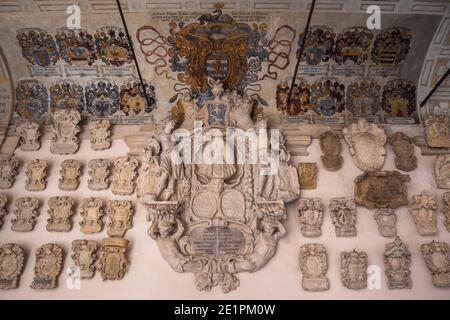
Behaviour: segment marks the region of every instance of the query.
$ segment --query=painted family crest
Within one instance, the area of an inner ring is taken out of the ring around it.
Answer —
[[[450,189],[450,156],[447,154],[441,154],[436,157],[434,165],[434,175],[437,186],[441,189]]]
[[[120,100],[119,87],[111,81],[107,80],[91,81],[85,88],[86,110],[89,115],[93,117],[110,117],[114,116],[120,107]]]
[[[106,119],[96,120],[90,121],[88,126],[89,130],[90,139],[91,145],[92,150],[100,150],[109,149],[111,145],[111,141],[110,134],[111,136],[110,125],[110,121]]]
[[[74,109],[81,113],[85,108],[85,104],[84,91],[82,86],[75,83],[72,81],[66,80],[55,84],[49,88],[50,96],[50,110],[53,112],[57,110],[64,109]]]
[[[384,237],[395,237],[397,234],[396,226],[395,226],[397,218],[397,217],[394,210],[390,208],[386,208],[384,209],[377,209],[374,214],[374,217],[377,224],[379,233]]]
[[[6,207],[8,202],[8,199],[6,194],[0,193],[0,228],[2,227],[3,223],[3,218],[8,212]]]
[[[53,116],[52,135],[50,149],[51,152],[57,154],[71,154],[75,153],[78,149],[79,145],[79,139],[77,135],[80,131],[79,123],[81,120],[81,114],[77,110],[71,109],[61,109],[54,111]]]
[[[79,178],[81,174],[82,162],[78,160],[70,159],[65,159],[61,164],[60,174],[61,176],[59,180],[58,185],[59,189],[62,190],[68,191],[77,189],[79,184]]]
[[[306,116],[311,113],[316,113],[313,111],[313,107],[311,103],[311,85],[303,78],[299,78],[297,83],[293,87],[290,104],[287,106],[287,102],[290,90],[289,84],[285,81],[283,81],[277,85],[276,94],[276,102],[278,111],[283,115],[288,116]]]
[[[120,238],[106,238],[102,240],[101,249],[101,253],[97,269],[100,273],[102,277],[103,281],[110,280],[119,280],[123,278],[128,267],[128,262],[126,256],[127,249],[129,242],[128,240]]]
[[[449,246],[447,243],[433,240],[432,242],[421,245],[421,251],[427,267],[431,274],[433,283],[437,287],[450,287],[450,267]]]
[[[346,97],[347,97],[346,108],[351,112],[353,116],[368,117],[373,117],[380,111],[381,107],[381,86],[375,81],[362,80],[353,82],[348,85]]]
[[[317,187],[317,164],[314,162],[300,162],[302,163],[298,163],[297,168],[300,187],[302,189],[308,190],[311,189],[316,189]]]
[[[319,136],[320,143],[320,147],[323,154],[321,156],[321,161],[324,168],[328,171],[335,171],[339,170],[342,166],[343,162],[343,158],[341,155],[342,147],[339,136],[336,132],[328,131],[324,133]]]
[[[300,229],[303,236],[310,237],[319,237],[322,233],[321,228],[323,221],[323,205],[320,198],[303,198],[299,199],[298,206],[298,220],[300,225]]]
[[[25,261],[25,252],[19,245],[12,243],[7,243],[0,247],[0,289],[16,289],[19,285],[20,277],[22,273],[24,267]]]
[[[36,258],[34,270],[34,278],[30,288],[37,289],[52,289],[57,288],[58,278],[62,270],[63,264],[63,258],[64,252],[62,248],[58,245],[53,243],[48,243],[43,245],[36,250]]]
[[[353,199],[349,198],[334,198],[330,199],[329,208],[332,222],[335,227],[335,232],[337,237],[353,237],[357,235],[356,226],[357,219],[356,210],[356,205]]]
[[[100,198],[96,198],[90,197],[92,198],[88,198],[82,199],[81,204],[81,210],[80,214],[82,219],[79,223],[80,229],[83,233],[88,234],[96,233],[101,231],[103,227],[103,222],[102,218],[104,214],[103,206],[103,202]]]
[[[89,279],[93,277],[95,273],[95,267],[94,263],[96,259],[97,242],[91,240],[73,240],[72,243],[72,249],[73,253],[71,257],[74,262],[75,267],[79,268],[80,272],[80,279]]]
[[[417,168],[417,158],[414,154],[414,140],[412,139],[402,132],[398,132],[389,137],[389,142],[396,156],[394,160],[397,169],[405,171],[411,171]]]
[[[406,183],[411,181],[409,175],[399,173],[398,171],[377,171],[373,172],[367,172],[355,178],[355,202],[370,209],[379,208],[385,208],[389,207],[394,209],[404,205],[408,205],[407,191],[407,187]]]
[[[22,49],[22,54],[25,59],[30,63],[41,67],[46,67],[50,65],[55,65],[59,58],[59,52],[55,41],[51,35],[44,31],[39,29],[26,28],[18,30],[17,40]]]
[[[144,82],[144,89],[142,88],[142,84],[137,80],[133,79],[128,81],[120,87],[120,110],[127,116],[149,115],[156,107],[156,100],[155,87],[147,82]]]
[[[33,119],[37,120],[39,119],[48,112],[49,105],[48,98],[48,92],[46,87],[42,83],[35,79],[28,80],[20,80],[17,84],[15,92],[16,92],[15,112],[19,118],[26,119]]]
[[[35,159],[26,161],[26,182],[25,189],[29,191],[40,191],[46,189],[47,180],[46,182],[48,163],[44,160]]]
[[[286,231],[282,223],[286,216],[284,203],[295,201],[300,195],[297,172],[294,167],[289,165],[290,155],[280,134],[278,171],[269,172],[270,165],[260,157],[257,163],[249,162],[249,141],[245,139],[245,149],[238,149],[233,141],[231,146],[225,139],[225,135],[216,135],[231,130],[236,134],[238,128],[235,122],[229,120],[240,104],[233,105],[232,93],[224,93],[220,81],[211,81],[211,89],[223,104],[223,115],[229,114],[218,121],[203,121],[202,135],[215,134],[216,139],[201,141],[193,151],[205,158],[219,144],[225,143],[232,151],[230,155],[235,160],[224,163],[225,155],[218,153],[217,161],[196,163],[172,161],[173,151],[187,145],[193,146],[192,136],[188,136],[185,141],[175,141],[171,139],[175,121],[168,119],[148,142],[140,174],[137,193],[142,204],[148,208],[149,236],[156,241],[162,255],[175,271],[194,273],[196,287],[200,290],[210,291],[214,286],[221,286],[223,292],[228,292],[237,288],[240,284],[236,274],[240,272],[254,272],[262,268],[275,254],[278,240]],[[204,108],[203,120],[217,116],[216,110]],[[266,120],[261,116],[253,128],[267,128]],[[247,155],[242,163],[236,163],[239,150]],[[258,148],[267,151],[269,146],[257,142]],[[188,152],[190,148],[185,148],[183,152]],[[265,169],[269,174],[263,175]],[[185,127],[183,122],[179,127]]]
[[[357,167],[364,171],[375,171],[379,169],[383,166],[386,152],[384,146],[387,140],[387,137],[384,130],[374,124],[369,124],[365,118],[360,118],[357,123],[354,123],[343,129],[343,134],[345,139],[349,146],[350,153]]]
[[[414,220],[418,233],[423,236],[432,235],[438,235],[437,222],[437,212],[436,214],[437,205],[435,197],[424,191],[419,194],[413,196],[410,202],[409,206],[409,210]]]
[[[90,176],[88,180],[88,188],[92,190],[103,190],[108,188],[110,180],[109,178],[110,170],[110,164],[109,160],[105,159],[91,159],[88,163],[88,172]]]
[[[305,49],[302,55],[301,60],[302,62],[306,62],[307,65],[317,65],[321,63],[328,62],[332,57],[334,52],[334,48],[335,40],[336,35],[331,28],[324,26],[313,26],[308,30],[305,42]],[[300,47],[303,41],[304,35],[303,33],[299,35],[298,43]]]
[[[71,65],[92,65],[97,59],[95,43],[93,36],[83,29],[76,29],[62,28],[57,30],[55,38],[58,45],[61,58],[67,63]]]
[[[39,209],[39,200],[35,198],[25,197],[21,197],[16,199],[15,204],[16,207],[13,212],[15,216],[11,221],[11,230],[21,232],[25,232],[32,231],[36,223],[36,219],[39,214],[38,207]]]
[[[434,115],[428,115],[425,122],[425,138],[428,145],[433,148],[450,148],[450,139],[448,127],[448,117],[444,116]]]
[[[137,169],[139,165],[138,160],[132,157],[127,156],[123,156],[116,159],[114,163],[112,179],[111,180],[111,190],[114,194],[123,195],[129,195],[133,193],[136,185]]]
[[[392,27],[384,30],[377,34],[372,47],[371,56],[371,61],[378,65],[389,66],[397,66],[406,58],[410,50],[412,34],[408,29],[396,27]]]
[[[71,216],[75,213],[73,212],[75,201],[73,198],[66,196],[57,196],[53,197],[50,197],[48,201],[49,210],[48,211],[49,217],[47,221],[46,231],[66,232],[70,231],[72,227],[72,223]]]
[[[367,28],[363,27],[353,27],[345,29],[342,33],[337,35],[335,48],[334,55],[334,59],[338,65],[347,64],[351,64],[360,65],[364,63],[368,58],[370,53],[369,51],[372,43],[373,38],[373,34]]]
[[[299,261],[300,263],[300,269],[302,273],[302,286],[305,291],[321,291],[328,290],[330,286],[329,280],[326,276],[328,268],[327,254],[326,249],[323,245],[315,243],[309,243],[311,244],[306,244],[300,247]]]
[[[130,44],[123,29],[118,27],[109,26],[98,28],[94,36],[98,56],[106,65],[119,67],[120,66],[131,63],[133,60],[133,55],[131,49]]]
[[[311,86],[311,107],[317,114],[328,117],[336,115],[342,113],[345,109],[345,85],[341,83],[335,79],[320,79],[315,82]]]
[[[108,200],[107,205],[107,209],[106,214],[109,220],[107,227],[107,232],[110,237],[124,237],[125,233],[129,229],[133,226],[132,219],[133,219],[134,211],[133,205],[131,200]]]
[[[341,277],[343,285],[349,289],[358,290],[367,288],[367,277],[368,279],[367,269],[368,265],[367,260],[367,254],[363,251],[357,251],[354,249],[349,252],[344,252],[346,251],[340,253],[341,273]]]
[[[387,280],[389,289],[411,289],[412,285],[410,266],[411,260],[411,255],[408,248],[408,245],[402,242],[400,238],[397,236],[394,241],[385,245],[384,257],[385,273]]]
[[[383,87],[382,102],[382,107],[385,112],[391,117],[407,117],[414,118],[414,122],[418,122],[416,111],[417,106],[416,99],[416,88],[413,82],[405,80],[399,79],[390,81]]]
[[[11,188],[15,181],[15,178],[18,172],[17,171],[18,168],[20,163],[18,159],[10,157],[5,159],[0,159],[0,189],[7,189]]]
[[[20,147],[22,151],[36,151],[40,149],[41,144],[39,139],[41,135],[40,131],[40,127],[38,123],[29,121],[27,121],[18,126],[17,131],[20,135]]]

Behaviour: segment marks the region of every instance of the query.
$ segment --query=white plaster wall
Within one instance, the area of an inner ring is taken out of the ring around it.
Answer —
[[[450,299],[450,289],[440,289],[433,287],[430,276],[420,252],[420,244],[436,239],[450,243],[450,235],[443,225],[443,214],[438,212],[439,237],[419,237],[406,206],[396,210],[398,216],[397,227],[400,238],[409,245],[412,256],[411,270],[413,286],[411,290],[388,290],[384,276],[383,253],[385,244],[393,241],[379,236],[372,211],[358,206],[357,238],[337,238],[329,215],[328,204],[330,197],[352,196],[355,176],[361,174],[350,158],[347,147],[343,147],[344,167],[335,173],[324,170],[320,162],[320,149],[317,140],[313,140],[308,157],[296,157],[295,161],[316,161],[319,167],[318,186],[316,190],[302,191],[302,197],[320,197],[326,206],[322,237],[316,238],[305,238],[300,234],[295,203],[288,208],[287,235],[280,240],[276,255],[263,269],[253,274],[240,274],[240,288],[228,294],[223,294],[218,287],[209,292],[201,292],[195,289],[192,274],[179,274],[173,271],[160,255],[156,244],[146,233],[149,224],[146,220],[146,213],[133,196],[127,197],[114,196],[110,191],[90,191],[87,187],[88,173],[84,167],[79,190],[67,192],[58,191],[59,165],[66,158],[80,159],[86,165],[89,159],[100,157],[113,159],[129,151],[123,141],[115,140],[110,150],[98,152],[90,150],[89,140],[84,140],[79,151],[74,156],[61,156],[50,154],[48,139],[38,152],[24,152],[17,150],[16,155],[22,163],[14,187],[5,191],[9,199],[9,214],[4,217],[5,222],[0,232],[0,245],[9,242],[19,243],[26,251],[26,263],[18,290],[0,291],[0,299],[141,299],[349,299],[399,299],[403,298]],[[71,264],[71,242],[76,239],[92,239],[100,243],[101,239],[107,237],[105,229],[102,233],[87,236],[80,232],[78,223],[81,219],[78,209],[80,198],[96,195],[104,200],[117,198],[132,199],[137,208],[134,220],[134,227],[127,232],[126,238],[130,240],[129,258],[130,266],[123,280],[103,282],[98,272],[93,279],[81,281],[81,290],[70,290],[66,284],[68,268]],[[346,288],[341,284],[339,269],[339,252],[354,249],[367,251],[369,264],[380,266],[381,289],[353,291]],[[328,275],[331,286],[329,291],[312,293],[303,291],[300,280],[301,276],[298,266],[298,250],[301,245],[310,242],[319,242],[327,247],[329,266]],[[65,252],[64,264],[58,288],[53,290],[34,290],[29,287],[33,279],[34,252],[41,244],[55,242],[62,246]],[[62,233],[47,232],[45,228],[47,216],[47,198],[57,195],[69,195],[77,200],[77,212],[73,219],[74,227],[70,232]],[[35,230],[28,233],[12,232],[10,220],[13,216],[13,200],[21,196],[35,196],[43,203]],[[429,190],[438,196],[439,211],[442,207],[441,198],[444,191],[436,189],[432,173],[434,157],[421,157],[417,148],[418,168],[410,174],[412,180],[408,186],[409,197],[425,189]],[[47,189],[39,192],[25,192],[25,169],[22,162],[32,158],[47,159],[51,164]],[[394,152],[389,147],[386,162],[383,169],[394,170]]]

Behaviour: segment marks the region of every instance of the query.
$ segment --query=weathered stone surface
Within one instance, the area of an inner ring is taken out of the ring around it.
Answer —
[[[137,159],[127,156],[123,156],[125,157],[120,157],[115,160],[114,165],[113,174],[111,182],[111,190],[114,194],[121,195],[129,195],[133,193],[135,188],[136,183],[135,180],[137,176],[137,171],[138,163]]]
[[[88,279],[93,277],[95,272],[95,268],[94,264],[96,257],[97,243],[92,240],[73,240],[72,243],[72,247],[73,253],[71,256],[74,262],[76,268],[78,268],[80,277],[82,279]]]
[[[354,249],[349,252],[344,252],[346,251],[340,253],[341,273],[341,277],[343,285],[348,288],[356,290],[363,289],[367,288],[367,254],[363,251],[359,252]]]
[[[430,147],[441,148],[450,148],[450,138],[448,128],[448,117],[442,116],[429,115],[425,122],[425,137],[426,141]]]
[[[88,126],[90,138],[91,146],[92,150],[100,150],[109,149],[111,145],[111,140],[110,136],[111,134],[110,127],[110,123],[108,119],[102,119],[90,121]]]
[[[96,233],[101,231],[103,227],[103,222],[102,218],[104,214],[103,207],[102,209],[103,203],[100,198],[95,198],[91,197],[91,198],[82,199],[80,206],[81,210],[80,214],[83,220],[79,222],[81,231],[86,234]]]
[[[109,187],[110,180],[109,176],[110,172],[110,164],[109,160],[105,159],[93,159],[88,161],[88,174],[91,176],[88,180],[88,188],[92,190],[103,190]]]
[[[108,200],[108,208],[106,213],[109,219],[107,226],[107,232],[109,236],[114,237],[123,237],[128,229],[132,228],[132,220],[134,212],[131,200]]]
[[[450,287],[450,269],[449,246],[447,243],[433,240],[432,242],[425,244],[421,244],[421,251],[427,267],[431,273],[432,277],[433,284],[437,287]]]
[[[328,265],[326,249],[323,245],[315,243],[309,243],[311,244],[306,244],[300,247],[300,253],[299,257],[300,269],[302,273],[302,286],[305,291],[320,291],[329,290],[330,284],[326,274],[328,269]]]
[[[444,225],[449,233],[450,231],[450,190],[449,192],[445,192],[443,196],[443,205],[442,212],[444,215]]]
[[[82,162],[77,160],[71,159],[66,159],[61,164],[60,174],[61,176],[59,180],[59,189],[68,191],[77,189],[79,184],[79,177],[81,173]]]
[[[18,287],[21,274],[23,270],[25,258],[25,253],[23,249],[18,245],[13,243],[7,243],[0,247],[0,289],[14,289]]]
[[[301,190],[302,189],[316,189],[317,187],[317,167],[316,163],[309,163],[303,162],[305,163],[298,163],[297,169],[298,171],[298,177]]]
[[[27,231],[32,231],[36,222],[35,218],[39,215],[38,206],[39,208],[39,203],[38,199],[27,197],[21,197],[16,199],[15,204],[17,209],[14,209],[14,213],[15,217],[11,220],[12,224],[11,229],[14,231],[24,232]]]
[[[17,127],[17,131],[20,136],[20,144],[21,150],[26,151],[35,151],[40,149],[40,143],[39,139],[41,135],[39,128],[39,124],[34,122],[27,122],[29,121],[23,123]]]
[[[73,207],[75,203],[74,199],[70,197],[66,196],[56,196],[54,197],[50,197],[48,201],[49,210],[48,211],[49,217],[46,222],[48,222],[46,227],[47,231],[66,232],[71,230],[72,226],[72,222],[71,217],[73,214]]]
[[[17,174],[17,169],[19,166],[19,160],[15,158],[7,158],[5,159],[0,159],[0,189],[6,189],[11,188],[13,184],[15,181],[15,177]]]
[[[395,237],[397,233],[396,227],[395,226],[397,218],[397,217],[393,209],[389,208],[384,208],[382,209],[377,209],[375,212],[374,217],[377,224],[379,233],[384,237]]]
[[[8,202],[8,199],[6,194],[0,193],[0,228],[2,227],[3,223],[3,217],[8,213],[6,209],[6,206]]]
[[[434,235],[438,234],[436,213],[437,205],[435,198],[426,192],[424,191],[418,195],[414,195],[411,200],[409,207],[410,212],[413,217],[417,230],[419,234],[424,236],[429,235]]]
[[[126,253],[129,242],[128,240],[119,238],[106,238],[102,240],[101,251],[101,255],[99,260],[99,264],[97,269],[100,273],[102,277],[103,281],[110,280],[119,280],[123,278],[128,267],[128,262],[126,257]]]
[[[323,205],[320,198],[300,198],[298,204],[298,220],[300,225],[300,229],[303,236],[310,237],[317,237],[321,235],[321,228],[323,220]]]
[[[397,169],[409,172],[417,168],[417,158],[414,154],[414,140],[406,135],[402,132],[397,132],[390,137],[389,141],[396,156],[394,160]]]
[[[53,115],[52,136],[50,148],[50,152],[57,154],[73,154],[78,150],[79,142],[77,135],[80,131],[79,123],[81,119],[81,114],[77,110],[73,109],[59,109],[54,111]]]
[[[446,154],[442,154],[438,156],[437,156],[435,161],[434,170],[434,174],[437,186],[442,189],[450,189],[450,155]]]
[[[328,131],[319,136],[320,144],[321,149],[323,154],[321,157],[322,164],[327,171],[336,171],[341,168],[343,163],[343,159],[341,155],[342,146],[341,144],[339,135],[336,132]]]
[[[409,268],[411,261],[411,255],[408,248],[408,245],[402,242],[399,237],[396,237],[394,241],[390,243],[386,244],[384,254],[385,273],[387,278],[388,284],[388,289],[411,289],[412,285],[410,274],[411,273]]]
[[[48,167],[47,161],[38,159],[28,160],[26,163],[26,184],[25,188],[29,191],[38,191],[46,189],[47,166]]]
[[[62,248],[58,245],[53,243],[48,243],[43,245],[36,250],[36,258],[34,270],[34,278],[30,288],[37,289],[53,289],[57,287],[57,281],[60,274],[62,270],[63,262],[63,258],[64,252]]]
[[[357,235],[356,227],[356,223],[357,219],[356,212],[356,206],[354,200],[350,198],[330,198],[329,208],[332,221],[335,227],[336,237],[352,237]]]

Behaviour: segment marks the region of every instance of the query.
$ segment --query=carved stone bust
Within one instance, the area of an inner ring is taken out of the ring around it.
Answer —
[[[66,196],[57,196],[53,197],[50,197],[48,201],[49,210],[48,211],[49,217],[46,222],[48,222],[46,227],[47,231],[68,232],[72,227],[72,222],[71,217],[73,213],[73,207],[75,203],[74,199],[70,197]]]
[[[36,222],[36,218],[39,214],[38,207],[39,209],[39,203],[38,199],[27,197],[21,197],[16,199],[15,204],[17,209],[14,209],[14,213],[15,217],[11,220],[12,224],[11,229],[14,231],[24,232],[28,231],[32,231]]]
[[[449,246],[446,242],[433,241],[426,244],[421,244],[421,251],[427,267],[431,273],[432,277],[433,284],[437,287],[450,287],[450,269]]]
[[[72,247],[73,253],[71,256],[73,260],[76,267],[79,268],[80,274],[81,279],[93,278],[95,271],[94,261],[95,263],[96,257],[97,243],[92,240],[74,240],[72,243]]]
[[[413,139],[412,139],[402,132],[398,132],[389,137],[389,142],[396,156],[395,161],[396,168],[405,171],[411,171],[417,168],[417,158],[414,154],[414,148]]]
[[[450,189],[450,155],[446,154],[442,154],[438,156],[437,156],[435,161],[434,170],[434,174],[437,186],[441,189]]]
[[[409,210],[413,217],[414,221],[419,234],[424,236],[427,235],[434,235],[438,234],[436,213],[437,205],[435,198],[426,192],[424,190],[422,193],[413,196],[409,205]]]
[[[321,156],[321,160],[324,167],[327,171],[336,171],[341,168],[343,163],[343,159],[341,155],[342,146],[341,144],[339,135],[336,132],[328,131],[319,136],[321,150],[323,154]]]
[[[396,237],[394,241],[390,243],[386,244],[384,254],[385,273],[387,278],[388,284],[388,289],[409,289],[412,287],[412,283],[410,275],[410,271],[409,267],[411,262],[411,255],[408,248],[408,245],[402,242],[399,237]]]
[[[52,153],[59,154],[71,154],[75,153],[78,149],[79,141],[77,135],[80,131],[79,123],[81,119],[81,115],[77,110],[73,109],[59,109],[54,111],[53,115],[52,136],[50,150]]]
[[[57,287],[57,281],[62,269],[63,263],[63,258],[64,252],[62,248],[58,245],[53,243],[48,243],[43,245],[36,250],[36,258],[34,270],[34,278],[30,288],[37,289],[53,289]]]
[[[39,139],[41,135],[39,128],[39,124],[34,122],[25,122],[18,126],[17,131],[20,136],[20,144],[21,150],[26,151],[35,151],[40,149],[40,143]]]
[[[25,257],[25,253],[23,249],[18,245],[13,243],[7,243],[0,247],[0,289],[14,289],[18,287],[21,274],[23,270]]]
[[[300,188],[305,190],[312,189],[316,189],[317,187],[317,167],[316,163],[309,163],[303,162],[305,163],[298,163],[297,169],[298,171],[299,180]]]
[[[76,160],[72,159],[66,159],[61,163],[61,167],[60,172],[61,176],[59,180],[59,189],[68,191],[77,189],[79,184],[79,177],[81,173],[81,169],[82,165],[81,161]]]
[[[397,217],[394,210],[390,208],[385,208],[381,209],[377,209],[375,212],[374,217],[377,224],[379,233],[384,237],[395,237],[397,233],[395,224],[396,224]]]
[[[320,198],[303,198],[299,199],[298,206],[298,220],[300,225],[300,229],[303,236],[310,237],[317,237],[321,235],[321,228],[323,220],[323,205]]]
[[[351,237],[356,236],[356,223],[357,219],[356,214],[356,206],[354,200],[350,198],[330,198],[329,208],[332,221],[335,227],[336,237]]]
[[[0,189],[6,189],[11,188],[15,180],[15,176],[17,175],[17,169],[19,166],[19,160],[15,158],[8,158],[4,159],[0,159]]]
[[[105,119],[101,119],[99,120],[94,120],[89,122],[89,131],[91,146],[92,150],[100,150],[109,149],[111,145],[110,133],[110,124],[109,120]]]
[[[29,191],[38,191],[46,189],[47,165],[48,167],[46,160],[35,159],[33,160],[28,160],[26,163],[26,184],[25,188]]]
[[[118,280],[122,279],[128,267],[128,262],[126,257],[126,253],[129,242],[128,240],[119,238],[107,238],[102,240],[101,250],[101,254],[99,262],[98,269],[102,277],[103,281],[110,280]]]
[[[346,251],[340,253],[341,271],[341,278],[344,286],[350,289],[358,290],[361,289],[365,289],[367,286],[367,254],[363,251],[359,252],[354,249],[349,252],[344,252]]]
[[[111,184],[112,182],[111,190],[114,194],[121,195],[129,195],[133,193],[135,188],[136,183],[135,180],[137,176],[137,171],[138,163],[137,159],[127,156],[119,157],[114,163],[114,167],[112,179]]]
[[[110,162],[106,159],[93,159],[88,161],[88,172],[90,176],[88,180],[88,188],[92,190],[103,190],[108,188],[110,180],[109,178],[110,170]]]
[[[444,116],[429,115],[425,122],[425,137],[426,141],[430,147],[441,148],[450,148],[450,139],[448,129],[448,117]]]
[[[328,279],[326,275],[328,268],[327,256],[326,249],[323,245],[314,243],[309,243],[311,244],[306,244],[300,247],[300,256],[299,254],[300,269],[302,273],[302,286],[304,290],[309,291],[321,291],[328,290],[330,285]]]
[[[387,140],[387,138],[383,128],[377,126],[377,125],[368,123],[365,118],[360,118],[357,123],[351,124],[350,126],[343,129],[343,134],[345,139],[349,146],[350,153],[357,167],[364,171],[374,171],[378,170],[383,166],[386,152],[384,146]]]

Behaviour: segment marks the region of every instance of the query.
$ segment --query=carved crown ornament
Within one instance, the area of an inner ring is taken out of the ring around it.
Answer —
[[[215,286],[221,286],[223,292],[228,292],[237,288],[240,284],[236,274],[240,272],[254,272],[262,268],[275,255],[278,239],[287,232],[282,223],[286,216],[284,204],[295,200],[301,195],[296,168],[289,165],[290,155],[279,132],[269,130],[267,141],[272,141],[270,135],[278,134],[279,149],[278,168],[271,167],[267,157],[251,158],[249,144],[260,150],[270,151],[271,146],[260,141],[248,142],[239,148],[237,140],[229,141],[224,133],[228,130],[237,136],[239,124],[251,122],[253,129],[267,129],[267,121],[261,116],[254,122],[250,116],[251,110],[244,105],[247,98],[234,93],[224,92],[220,81],[209,81],[212,97],[202,108],[202,112],[195,116],[202,121],[201,135],[212,137],[194,145],[194,136],[189,134],[182,141],[173,141],[171,137],[176,121],[167,119],[148,142],[137,182],[137,194],[142,204],[147,207],[150,226],[148,233],[157,243],[163,257],[175,271],[194,273],[196,288],[208,291]],[[173,150],[181,150],[184,155],[198,155],[203,161],[172,161]],[[180,128],[194,129],[194,124],[189,118],[180,123]],[[217,151],[220,144],[232,151],[226,155]],[[239,122],[231,121],[237,113],[242,114]],[[239,154],[247,155],[241,163],[237,161]],[[214,161],[206,161],[212,155]]]

